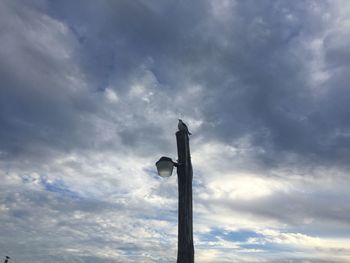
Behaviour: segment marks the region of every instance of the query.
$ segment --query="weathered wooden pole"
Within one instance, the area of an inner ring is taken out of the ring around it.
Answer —
[[[192,181],[193,173],[191,161],[188,131],[183,130],[176,132],[177,143],[178,157],[177,175],[178,173],[178,193],[179,197],[178,210],[178,246],[177,263],[194,263],[194,249],[193,240],[192,197]]]

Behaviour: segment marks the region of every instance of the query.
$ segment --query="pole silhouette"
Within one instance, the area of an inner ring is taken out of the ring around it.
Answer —
[[[190,153],[189,138],[189,132],[186,130],[181,130],[176,133],[178,156],[178,165],[177,169],[178,179],[178,193],[179,197],[178,210],[178,246],[177,263],[194,263],[194,256],[193,233],[193,219],[192,196],[192,184],[193,172]]]

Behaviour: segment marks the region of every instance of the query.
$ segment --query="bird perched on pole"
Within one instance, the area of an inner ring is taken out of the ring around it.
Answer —
[[[177,120],[179,120],[178,125],[178,130],[181,131],[187,131],[188,135],[192,135],[191,134],[188,129],[187,125],[180,119]]]

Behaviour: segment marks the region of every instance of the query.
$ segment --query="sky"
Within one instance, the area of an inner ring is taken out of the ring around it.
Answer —
[[[176,261],[177,245],[177,177],[159,178],[154,164],[162,155],[177,159],[175,134],[178,118],[182,118],[192,133],[190,138],[193,169],[193,208],[195,259],[197,263],[253,262],[326,263],[350,262],[350,106],[350,2],[346,0],[114,0],[25,0],[0,0],[0,261],[7,255],[13,258],[8,263],[151,262],[165,263]]]

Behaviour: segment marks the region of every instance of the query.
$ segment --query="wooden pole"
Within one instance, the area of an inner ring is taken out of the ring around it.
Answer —
[[[178,165],[177,169],[178,179],[178,193],[179,197],[178,210],[178,248],[177,263],[194,263],[194,256],[193,233],[193,225],[192,198],[192,183],[193,173],[191,161],[189,142],[189,136],[187,131],[177,131],[176,134],[177,141],[178,159]]]

